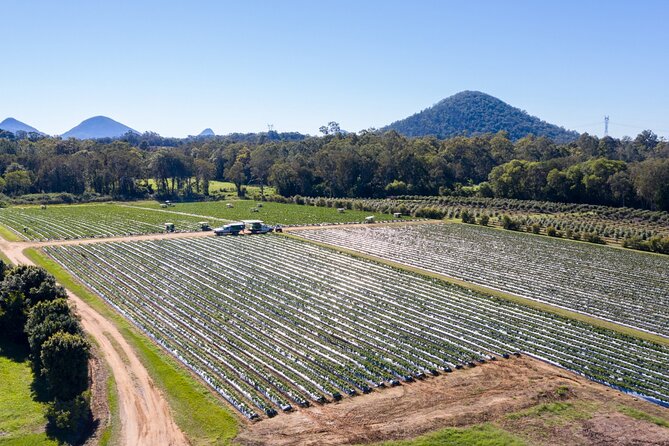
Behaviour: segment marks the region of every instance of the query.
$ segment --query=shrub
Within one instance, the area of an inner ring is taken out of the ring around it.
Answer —
[[[479,225],[483,226],[487,226],[489,223],[489,217],[487,214],[483,214],[479,219]]]
[[[466,223],[471,224],[475,223],[475,217],[468,212],[467,210],[463,210],[460,215],[463,223]]]
[[[505,229],[509,230],[518,231],[520,228],[520,223],[507,215],[503,215],[501,219],[502,227]]]
[[[435,219],[440,219],[444,218],[445,212],[439,208],[433,207],[419,207],[414,213],[415,217]]]
[[[547,235],[551,237],[557,237],[558,232],[557,231],[554,226],[548,226],[546,229],[546,235]]]
[[[531,226],[532,232],[532,233],[537,234],[539,234],[541,229],[541,225],[539,223],[535,223]]]
[[[593,232],[583,233],[583,240],[590,243],[603,244],[605,244],[605,242],[602,237],[601,237],[597,234]]]

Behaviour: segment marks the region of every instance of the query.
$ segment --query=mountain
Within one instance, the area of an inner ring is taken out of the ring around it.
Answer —
[[[569,142],[578,138],[578,133],[543,121],[490,95],[476,91],[463,91],[440,101],[435,105],[409,117],[391,124],[381,130],[395,130],[399,133],[411,137],[426,136],[430,135],[440,138],[447,138],[464,134],[471,135],[486,133],[495,133],[501,130],[508,131],[510,139],[515,141],[531,133],[537,136],[546,136],[559,143]]]
[[[62,135],[62,138],[93,139],[106,138],[115,138],[120,137],[129,132],[139,133],[131,128],[110,118],[102,116],[97,116],[85,120],[75,127]]]
[[[207,128],[200,132],[198,136],[199,137],[206,137],[215,136],[215,134],[211,128]]]
[[[18,131],[24,131],[28,133],[32,132],[42,134],[38,130],[28,125],[13,118],[10,117],[0,122],[0,129],[14,133]]]

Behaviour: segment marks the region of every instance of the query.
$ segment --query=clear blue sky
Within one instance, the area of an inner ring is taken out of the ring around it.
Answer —
[[[10,115],[50,134],[60,134],[92,115],[107,115],[140,131],[152,130],[166,136],[186,136],[210,127],[217,133],[265,131],[270,123],[277,130],[316,134],[319,126],[335,119],[348,131],[379,127],[427,107],[463,89],[484,91],[545,120],[571,129],[602,135],[604,114],[610,115],[612,136],[635,135],[645,127],[669,138],[669,1],[469,1],[238,1],[102,1],[2,0],[0,33],[3,55],[0,67],[0,121]]]

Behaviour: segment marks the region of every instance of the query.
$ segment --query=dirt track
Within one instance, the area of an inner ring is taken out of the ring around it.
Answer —
[[[121,426],[120,435],[120,443],[124,445],[151,446],[158,445],[175,446],[188,444],[186,438],[174,421],[165,398],[155,385],[134,351],[114,325],[95,311],[76,295],[68,291],[69,298],[75,304],[86,332],[94,338],[115,379],[119,398],[119,406]],[[21,242],[11,243],[0,238],[0,248],[14,264],[34,264],[23,253],[24,249],[33,246],[38,246],[42,244]],[[85,242],[80,239],[71,242]]]

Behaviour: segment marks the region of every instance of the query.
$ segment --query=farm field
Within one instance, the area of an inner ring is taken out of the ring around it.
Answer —
[[[669,337],[669,256],[653,255],[589,244],[568,242],[551,238],[462,224],[443,224],[387,227],[320,229],[316,231],[299,231],[298,236],[362,252],[448,276],[599,317]]]
[[[250,219],[262,219],[271,224],[298,225],[351,222],[362,222],[370,213],[350,210],[339,214],[336,209],[268,202],[259,207],[257,202],[250,200],[231,200],[225,201],[178,203],[168,208],[162,208],[160,203],[153,201],[118,203],[104,203],[73,205],[52,205],[43,210],[38,206],[0,208],[0,224],[6,227],[17,238],[39,241],[138,235],[164,232],[164,223],[169,222],[174,223],[177,232],[200,231],[199,221],[207,221],[214,227],[233,220]],[[386,214],[374,214],[378,221],[390,220],[394,216]],[[228,208],[226,203],[231,203],[234,207]],[[258,212],[251,211],[256,208]]]
[[[255,219],[264,220],[267,224],[302,225],[328,223],[340,223],[363,222],[366,216],[374,215],[377,221],[388,221],[394,218],[392,214],[376,213],[370,213],[365,211],[347,210],[343,213],[338,213],[336,208],[299,205],[273,202],[258,202],[251,200],[231,200],[223,201],[176,203],[174,207],[170,207],[169,210],[206,216],[213,218],[230,220]],[[133,202],[127,204],[150,209],[160,209],[160,203],[153,201]],[[233,204],[232,208],[226,207],[228,203]],[[251,210],[257,208],[257,213]]]
[[[566,238],[572,238],[576,235],[595,234],[603,238],[609,243],[620,243],[623,239],[636,237],[645,240],[655,236],[669,236],[669,212],[629,208],[623,208],[573,203],[564,203],[496,198],[445,196],[440,197],[420,196],[402,196],[392,199],[361,199],[345,200],[355,209],[363,209],[369,212],[401,212],[405,215],[420,216],[428,215],[433,218],[459,219],[464,211],[477,218],[485,215],[490,218],[490,224],[500,224],[499,217],[503,215],[509,215],[520,223],[523,230],[530,232],[532,225],[539,225],[542,233],[550,226],[563,233]],[[331,199],[309,198],[307,202],[326,202]]]
[[[36,241],[121,236],[164,232],[164,222],[173,222],[177,231],[199,231],[199,222],[204,219],[200,217],[138,208],[115,203],[103,203],[99,204],[67,205],[55,205],[42,209],[38,206],[0,208],[0,224],[9,228],[20,237]]]
[[[600,382],[622,387],[657,401],[669,402],[668,348],[518,305],[513,303],[280,236],[176,239],[63,246],[44,248],[48,254],[201,377],[248,419],[269,416],[300,406],[341,399],[345,395],[365,394],[380,386],[392,386],[492,360],[516,351],[528,352]]]

